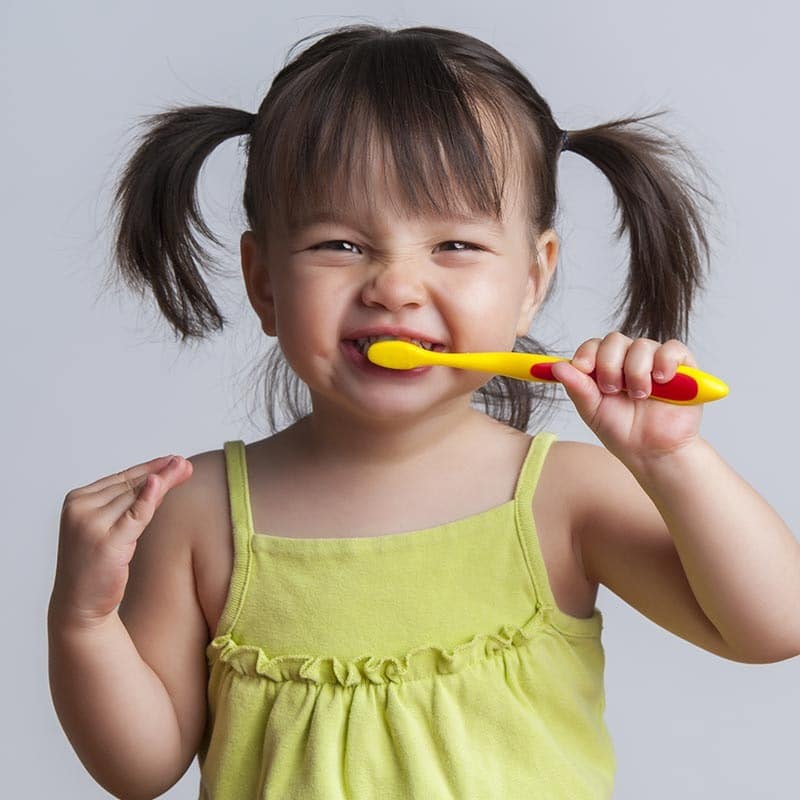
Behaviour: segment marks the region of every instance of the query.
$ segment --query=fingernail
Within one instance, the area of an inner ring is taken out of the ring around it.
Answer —
[[[664,379],[664,373],[658,371],[654,371],[656,372],[653,372],[653,378],[660,381]]]
[[[610,393],[614,393],[614,392],[618,391],[617,387],[613,385],[605,384],[603,384],[602,387],[603,391]]]
[[[631,393],[634,398],[641,399],[647,397],[647,393],[643,391],[639,390],[638,390]]]

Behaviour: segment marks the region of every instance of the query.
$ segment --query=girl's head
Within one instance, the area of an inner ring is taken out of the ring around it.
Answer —
[[[378,272],[404,276],[407,307],[419,312],[423,301],[413,299],[413,285],[428,278],[397,272],[400,266],[446,272],[451,293],[478,287],[470,279],[482,258],[508,265],[507,248],[514,242],[517,264],[528,263],[530,270],[501,272],[504,284],[483,290],[500,292],[515,279],[521,295],[513,311],[512,349],[544,353],[547,349],[525,334],[535,311],[552,294],[557,245],[555,233],[557,162],[563,147],[589,158],[611,181],[621,215],[618,237],[627,230],[631,246],[630,270],[620,308],[626,315],[619,329],[628,335],[686,339],[692,295],[701,284],[700,251],[708,248],[695,195],[708,199],[685,181],[667,159],[675,155],[698,168],[688,151],[677,141],[634,126],[650,117],[629,118],[570,133],[566,143],[547,103],[514,65],[489,45],[466,34],[425,26],[394,31],[369,25],[353,25],[329,32],[290,61],[276,76],[256,115],[217,107],[178,108],[147,118],[149,128],[121,177],[114,202],[118,210],[116,253],[122,276],[134,287],[150,286],[168,323],[183,337],[201,337],[225,323],[195,265],[209,260],[191,233],[190,221],[215,242],[195,203],[196,179],[208,153],[230,136],[248,135],[244,206],[250,231],[241,240],[249,294],[267,333],[280,335],[283,321],[278,288],[296,275],[318,274],[323,263],[349,272],[368,264]],[[499,419],[523,430],[556,399],[555,386],[495,378],[477,389],[477,398]],[[291,414],[298,417],[307,411],[277,347],[265,373],[269,382],[281,385]],[[396,301],[387,278],[382,288],[359,298],[365,307],[382,312],[381,323],[409,325],[408,319],[390,319],[389,306]],[[494,249],[488,233],[493,225],[502,226],[506,238]],[[481,219],[478,226],[460,228],[450,223],[459,216]],[[454,252],[454,243],[477,243],[479,251]],[[269,409],[273,428],[278,393],[274,391]],[[308,227],[328,215],[341,222]],[[426,266],[416,257],[428,245]],[[357,328],[357,313],[346,321]],[[431,238],[441,221],[440,239]],[[326,249],[308,249],[328,241]],[[476,329],[487,320],[474,318]]]

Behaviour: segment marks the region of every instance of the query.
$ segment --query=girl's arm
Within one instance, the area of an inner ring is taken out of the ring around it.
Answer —
[[[63,617],[57,603],[51,599],[48,615],[49,671],[52,698],[62,727],[84,766],[102,787],[120,800],[138,800],[160,796],[180,778],[177,766],[182,760],[180,732],[175,711],[168,692],[156,673],[143,661],[119,616],[115,614],[99,626],[85,627]]]
[[[776,661],[800,655],[800,545],[782,519],[760,495],[727,464],[707,441],[699,438],[684,449],[632,469],[635,478],[653,501],[668,528],[698,602],[729,645],[737,652],[757,660]]]
[[[670,381],[680,364],[698,368],[686,345],[673,338],[663,344],[646,338],[632,339],[618,331],[586,341],[579,347],[572,361],[553,364],[553,375],[562,382],[582,418],[606,448],[591,447],[580,460],[581,550],[586,571],[657,622],[687,639],[741,662],[768,663],[800,655],[800,545],[780,517],[758,493],[734,472],[699,433],[703,405],[672,405],[648,399],[654,380]]]
[[[800,655],[800,546],[779,516],[744,480],[737,475],[704,439],[697,446],[649,465],[624,464],[604,447],[576,442],[563,443],[573,450],[571,475],[576,485],[576,536],[587,577],[604,585],[645,616],[676,635],[722,657],[744,663],[771,663]]]
[[[53,702],[64,731],[82,763],[99,784],[121,800],[159,797],[180,779],[195,756],[206,719],[205,691],[207,676],[204,652],[209,634],[196,594],[193,564],[193,531],[201,529],[202,499],[193,488],[191,462],[183,460],[171,467],[162,457],[68,492],[62,513],[57,571],[48,611],[49,675]]]

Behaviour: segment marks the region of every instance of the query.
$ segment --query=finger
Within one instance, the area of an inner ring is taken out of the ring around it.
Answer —
[[[657,341],[645,338],[639,338],[633,342],[626,355],[624,365],[625,388],[629,396],[634,399],[644,399],[652,393],[652,383],[651,376],[655,354],[661,346]]]
[[[675,375],[679,364],[685,364],[696,368],[698,365],[690,352],[684,343],[676,339],[670,339],[663,344],[655,354],[653,369],[653,377],[656,382],[662,383],[671,380]],[[661,373],[664,377],[660,379],[655,373]]]
[[[594,354],[601,341],[596,339],[585,342],[578,349],[571,362],[565,360],[551,364],[551,373],[561,384],[580,415],[589,424],[589,420],[593,419],[602,401],[603,397],[591,373],[594,367],[595,358]]]
[[[178,459],[173,462],[169,462],[159,469],[138,477],[135,481],[125,480],[106,489],[110,498],[103,510],[116,520],[121,514],[120,509],[126,509],[145,488],[145,484],[149,481],[151,486],[156,485],[161,486],[166,490],[189,477],[191,473],[191,463],[184,459]]]
[[[596,381],[601,391],[606,394],[618,393],[622,388],[624,379],[623,366],[627,352],[632,340],[623,334],[615,331],[607,335],[602,341],[598,349],[596,359]]]
[[[124,483],[126,478],[132,482],[144,475],[146,475],[155,470],[163,468],[173,456],[167,455],[147,461],[113,474],[105,476],[91,483],[72,490],[71,495],[76,496],[101,491],[112,485]]]
[[[146,482],[154,476],[158,478],[155,484],[163,486],[165,491],[184,481],[192,474],[191,463],[181,458],[177,463],[166,464],[160,469],[140,476],[132,480],[127,478],[100,491],[82,498],[82,503],[91,504],[99,524],[103,530],[109,531],[144,492]]]
[[[602,340],[599,338],[592,338],[582,343],[577,349],[571,361],[572,366],[587,374],[591,373],[595,367],[597,350]]]
[[[108,477],[114,478],[115,482],[107,484],[104,488],[77,496],[77,502],[73,493],[73,503],[93,509],[105,511],[112,502],[118,498],[128,496],[129,498],[136,495],[150,474],[165,473],[174,470],[175,465],[170,465],[169,456],[167,461],[150,470],[141,470],[138,466],[127,469]],[[188,462],[180,457],[173,457],[178,459],[178,463],[183,469]],[[154,461],[161,462],[161,458]]]
[[[162,501],[167,492],[187,479],[192,474],[191,463],[185,461],[189,468],[179,463],[173,463],[156,473],[152,473],[144,479],[136,493],[126,491],[106,506],[106,511],[114,520],[109,530],[109,540],[114,540],[118,545],[122,546],[138,539]]]

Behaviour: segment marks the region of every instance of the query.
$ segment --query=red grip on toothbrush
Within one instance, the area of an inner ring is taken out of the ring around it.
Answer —
[[[691,376],[678,372],[667,383],[652,382],[651,397],[658,397],[681,401],[689,401],[695,398],[698,393],[697,381]],[[559,382],[552,374],[552,364],[557,362],[534,364],[530,369],[530,373],[534,378],[555,382]],[[596,381],[596,371],[592,370],[589,376]],[[625,385],[623,376],[623,390]]]

